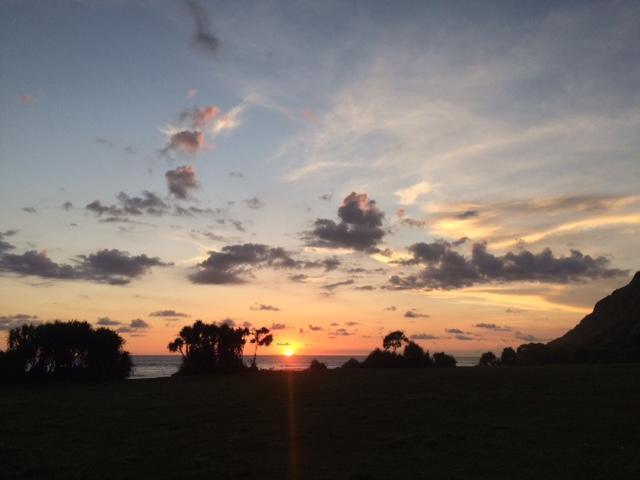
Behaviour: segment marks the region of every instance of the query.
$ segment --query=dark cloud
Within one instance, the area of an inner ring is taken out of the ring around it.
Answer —
[[[511,329],[510,327],[502,326],[497,325],[493,323],[479,323],[474,325],[474,327],[479,328],[497,331],[510,331]]]
[[[318,198],[323,201],[331,201],[333,197],[333,194],[326,193],[319,196]]]
[[[192,166],[188,165],[180,166],[173,170],[168,170],[165,174],[169,192],[177,198],[181,199],[185,199],[189,197],[191,191],[199,188],[199,183],[197,179],[195,171]]]
[[[163,310],[155,311],[150,313],[149,316],[154,317],[189,317],[189,315],[188,314],[169,309],[170,310]]]
[[[254,303],[254,304],[250,306],[250,310],[259,311],[281,311],[281,309],[275,306],[267,304],[262,304]]]
[[[329,332],[328,331],[329,335],[336,336],[350,336],[354,334],[343,328],[339,328],[334,331]]]
[[[209,257],[197,266],[197,271],[190,275],[191,282],[199,284],[236,284],[245,282],[247,276],[251,276],[252,269],[268,267],[275,268],[295,268],[299,266],[298,262],[292,258],[287,251],[279,247],[274,248],[263,244],[248,244],[231,245],[225,246],[218,252],[209,252]]]
[[[516,253],[510,252],[502,256],[497,256],[488,252],[485,243],[473,243],[470,259],[452,249],[460,244],[443,241],[438,241],[431,243],[417,243],[408,248],[413,255],[412,259],[399,262],[405,265],[420,265],[424,268],[416,275],[392,276],[389,281],[389,289],[453,289],[479,284],[496,282],[532,281],[554,283],[565,283],[616,277],[626,275],[626,271],[608,268],[610,262],[605,256],[592,257],[577,250],[572,250],[569,256],[556,257],[548,247],[539,253],[533,253],[527,250],[521,250]]]
[[[36,214],[37,212],[37,210],[33,207],[26,207],[22,208],[23,211],[32,214]]]
[[[352,285],[354,282],[354,280],[350,279],[349,280],[341,281],[323,285],[321,288],[326,289],[324,290],[332,291],[339,287],[348,285]]]
[[[514,338],[520,340],[528,342],[540,342],[545,340],[533,335],[523,333],[519,331],[515,331]]]
[[[74,206],[72,202],[68,201],[65,201],[60,207],[66,211],[70,211],[73,210]]]
[[[353,326],[360,325],[360,323],[358,322],[352,321],[347,322],[343,323],[347,326]]]
[[[431,317],[427,314],[423,314],[419,312],[415,309],[410,309],[404,313],[404,317],[407,318],[429,318]]]
[[[272,323],[270,330],[280,330],[288,328],[287,325],[286,325],[282,323]]]
[[[314,331],[320,331],[324,330],[323,327],[319,326],[315,326],[311,324],[308,325],[309,330]]]
[[[376,287],[372,285],[364,285],[362,286],[358,286],[354,287],[355,290],[368,291],[372,291],[376,289]]]
[[[477,210],[467,210],[465,211],[455,215],[456,218],[461,219],[467,219],[477,217],[479,216],[479,211]]]
[[[382,310],[389,311],[396,311],[397,309],[397,307],[395,306],[390,306],[386,307]]]
[[[211,23],[208,15],[205,9],[195,0],[183,0],[195,24],[195,31],[193,39],[194,45],[196,46],[204,52],[215,57],[216,57],[220,46],[220,41],[217,36],[213,33]]]
[[[148,191],[143,191],[142,196],[130,196],[124,192],[120,192],[116,197],[120,205],[105,205],[100,200],[96,200],[86,205],[85,209],[90,211],[98,216],[107,215],[114,218],[128,215],[137,216],[146,214],[153,215],[161,215],[170,211],[170,206],[166,203],[155,193]]]
[[[123,323],[122,322],[115,320],[113,320],[108,317],[102,317],[98,319],[97,324],[97,325],[104,326],[115,326],[120,325]]]
[[[244,200],[244,203],[247,208],[254,209],[258,209],[263,208],[264,204],[261,200],[256,197],[254,197]]]
[[[304,283],[309,277],[308,275],[304,274],[291,274],[293,275],[289,275],[289,279],[292,281],[300,283]]]
[[[0,232],[0,255],[1,255],[5,252],[11,250],[15,248],[15,246],[10,243],[5,241],[4,239],[13,235],[18,232],[15,230],[8,230],[10,231]]]
[[[59,264],[51,260],[46,253],[33,250],[20,254],[3,254],[0,258],[0,272],[37,276],[42,278],[53,279],[84,280],[115,285],[124,285],[148,272],[153,266],[168,266],[172,264],[162,262],[159,258],[143,255],[131,256],[127,253],[114,249],[109,250],[105,249],[89,255],[78,256],[73,265]]]
[[[339,222],[328,219],[315,219],[313,230],[305,232],[303,236],[309,245],[328,248],[348,248],[363,251],[375,251],[377,245],[385,235],[385,231],[382,227],[384,213],[377,208],[374,200],[369,200],[367,193],[358,194],[353,192],[346,197],[338,210]]]
[[[476,339],[472,336],[467,335],[463,334],[456,334],[458,335],[454,335],[454,338],[461,341],[469,341],[474,340]]]
[[[229,176],[233,178],[244,178],[245,176],[243,173],[235,171],[232,171],[228,173]]]
[[[445,332],[451,334],[465,334],[468,332],[465,332],[457,328],[448,328],[450,329],[445,329]]]
[[[33,315],[20,313],[18,314],[0,316],[0,331],[7,331],[21,326],[27,324],[32,324],[40,322],[37,315]]]
[[[414,334],[410,336],[410,339],[415,340],[436,340],[440,338],[440,337],[429,334],[423,333],[417,333],[419,334]]]
[[[147,322],[142,319],[137,318],[139,319],[132,319],[130,323],[130,327],[134,329],[145,329],[150,328],[150,326]]]

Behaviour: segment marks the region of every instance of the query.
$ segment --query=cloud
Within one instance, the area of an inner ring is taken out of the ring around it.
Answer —
[[[514,335],[515,340],[516,339],[521,340],[529,342],[540,342],[545,340],[533,335],[523,333],[519,331],[516,331]]]
[[[18,314],[0,316],[0,331],[8,331],[26,324],[40,323],[37,315],[33,315],[20,313]]]
[[[474,218],[479,216],[479,211],[477,210],[467,210],[465,211],[460,213],[454,216],[459,219],[463,219]]]
[[[96,200],[86,205],[85,209],[94,213],[98,216],[106,214],[115,217],[130,215],[139,216],[144,214],[155,215],[161,215],[170,211],[170,206],[161,199],[156,193],[144,190],[141,197],[135,196],[130,196],[124,192],[120,192],[116,197],[120,205],[104,205],[101,201]]]
[[[160,310],[152,312],[148,315],[151,317],[189,317],[189,315],[185,313],[174,311],[176,310]]]
[[[263,208],[264,204],[261,200],[256,197],[254,197],[244,200],[244,203],[247,208],[254,209],[258,209]]]
[[[15,246],[4,240],[7,237],[13,236],[18,231],[14,230],[9,230],[4,232],[0,232],[0,258],[3,253],[7,251],[11,250],[15,248]]]
[[[413,255],[411,259],[397,262],[407,265],[418,264],[424,268],[416,275],[401,276],[396,274],[389,279],[389,289],[452,289],[493,282],[524,282],[566,283],[624,276],[627,272],[622,270],[609,268],[609,261],[605,256],[593,257],[573,249],[568,256],[556,257],[549,248],[537,253],[533,253],[527,250],[521,250],[516,253],[509,252],[501,256],[496,256],[488,252],[485,243],[474,243],[471,248],[472,252],[469,258],[453,250],[454,244],[444,241],[438,241],[431,243],[417,243],[408,248]]]
[[[65,201],[60,207],[66,211],[70,211],[73,210],[74,206],[72,202],[68,201]]]
[[[457,328],[448,328],[450,329],[445,329],[445,332],[451,334],[463,334],[467,333]]]
[[[408,187],[397,191],[393,194],[398,197],[398,202],[403,205],[410,205],[414,203],[421,196],[431,191],[431,187],[428,182],[423,181]]]
[[[182,123],[187,122],[190,126],[191,130],[200,131],[212,123],[221,111],[217,106],[209,106],[201,108],[195,107],[191,109],[185,110],[180,114],[180,122]]]
[[[97,325],[104,326],[115,326],[120,325],[123,323],[122,322],[115,320],[113,320],[108,317],[102,317],[98,319],[97,324]]]
[[[497,325],[493,323],[479,323],[474,325],[474,327],[479,328],[492,330],[497,331],[510,331],[511,329],[510,327],[502,326]]]
[[[250,310],[257,311],[281,311],[281,309],[275,306],[267,304],[262,304],[254,303],[254,304],[250,306]]]
[[[150,326],[147,322],[142,319],[138,318],[139,319],[132,319],[130,323],[130,327],[134,329],[145,329],[150,328]]]
[[[195,32],[193,38],[193,44],[205,53],[216,57],[220,47],[220,41],[217,36],[213,33],[209,16],[204,8],[195,0],[183,0],[195,24]]]
[[[183,199],[187,198],[192,190],[199,188],[199,183],[196,177],[196,173],[192,166],[188,165],[180,166],[173,170],[168,170],[165,174],[165,176],[170,193],[174,195],[176,198]]]
[[[165,132],[167,136],[167,142],[161,153],[167,154],[173,151],[194,155],[205,148],[205,138],[203,132],[194,130],[182,130],[174,131],[171,129]]]
[[[414,334],[410,336],[410,339],[415,340],[436,340],[440,338],[440,337],[425,333],[417,333],[419,334]]]
[[[351,321],[343,323],[347,326],[353,326],[360,325],[360,322]]]
[[[333,194],[329,193],[326,193],[319,196],[318,199],[324,201],[331,201],[333,197]]]
[[[288,328],[285,324],[281,323],[272,323],[270,330],[279,330],[286,329]]]
[[[315,326],[311,324],[309,324],[308,327],[310,331],[320,331],[324,330],[323,327],[319,326]]]
[[[315,219],[313,230],[303,233],[308,245],[329,248],[348,248],[363,251],[376,251],[376,246],[382,239],[386,233],[382,226],[384,213],[377,208],[374,200],[370,200],[365,192],[360,194],[353,192],[346,197],[338,210],[339,222],[327,219]]]
[[[300,264],[291,257],[289,253],[280,247],[273,248],[263,244],[248,244],[229,245],[224,247],[218,252],[209,252],[209,257],[197,266],[197,271],[188,276],[192,282],[198,284],[234,284],[245,283],[247,277],[252,275],[252,269],[269,267],[274,268],[296,268]]]
[[[423,314],[419,312],[415,309],[410,309],[404,313],[404,317],[407,318],[429,318],[431,317],[427,314]]]
[[[397,307],[395,306],[390,306],[386,307],[382,310],[389,311],[396,311],[397,309]]]
[[[37,210],[33,207],[25,207],[21,209],[26,213],[35,214],[37,213]]]
[[[232,171],[228,173],[229,176],[233,178],[239,178],[237,179],[243,178],[246,176],[242,173],[237,171]]]
[[[126,285],[133,279],[139,278],[155,266],[169,266],[173,264],[163,262],[158,258],[144,255],[131,256],[126,252],[115,249],[104,249],[92,254],[78,256],[73,265],[59,264],[51,260],[46,252],[39,252],[31,250],[21,254],[3,254],[0,258],[0,272],[51,279],[74,280],[83,280],[114,285]]]
[[[458,335],[454,335],[454,338],[461,341],[470,341],[475,340],[475,338],[471,336],[462,334],[456,334]]]
[[[335,283],[326,284],[321,287],[322,288],[328,291],[332,291],[339,287],[353,284],[354,280],[353,279],[349,279],[349,280],[334,282]]]
[[[194,98],[198,93],[198,90],[194,88],[192,88],[188,90],[187,94],[187,98],[190,99]]]
[[[19,97],[20,103],[23,105],[28,105],[32,104],[35,100],[35,97],[31,94],[20,94]]]

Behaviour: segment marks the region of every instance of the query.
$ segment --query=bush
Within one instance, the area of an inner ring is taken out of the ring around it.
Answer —
[[[5,381],[54,379],[71,380],[95,380],[125,378],[130,374],[132,364],[128,352],[123,351],[124,340],[114,331],[104,328],[94,329],[89,323],[77,321],[57,322],[36,325],[24,325],[9,331],[7,351],[0,356],[0,377]]]
[[[443,352],[434,353],[433,358],[435,368],[436,367],[454,367],[457,365],[457,361],[454,357]]]
[[[348,361],[343,364],[341,368],[346,369],[360,368],[360,363],[354,358],[350,358]]]
[[[312,371],[322,371],[327,370],[327,366],[323,363],[317,360],[318,359],[313,359],[310,364],[307,370]]]
[[[487,366],[491,367],[499,365],[499,361],[498,359],[493,352],[489,351],[490,352],[483,353],[480,358],[479,361],[478,366]]]

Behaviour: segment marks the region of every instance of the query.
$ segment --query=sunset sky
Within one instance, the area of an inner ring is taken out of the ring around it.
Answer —
[[[276,340],[268,353],[360,354],[380,345],[381,334],[398,328],[430,351],[477,352],[555,338],[577,323],[600,297],[627,283],[640,264],[640,1],[426,2],[379,1],[325,2],[122,0],[0,1],[0,338],[12,327],[31,321],[80,319],[120,330],[133,354],[162,354],[180,327],[197,319],[272,328]]]

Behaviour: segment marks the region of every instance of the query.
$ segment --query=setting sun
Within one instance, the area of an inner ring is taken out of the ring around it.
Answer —
[[[293,356],[295,352],[294,351],[292,348],[287,348],[283,351],[283,355],[287,357],[289,357]]]

